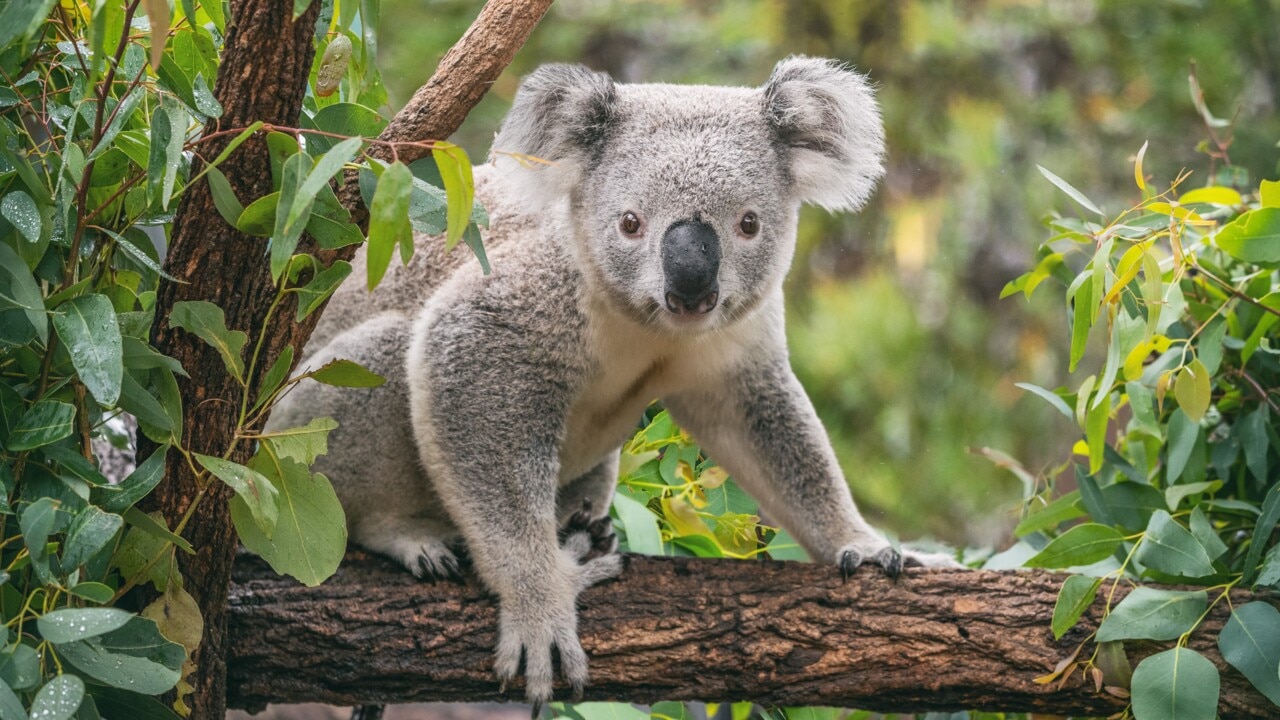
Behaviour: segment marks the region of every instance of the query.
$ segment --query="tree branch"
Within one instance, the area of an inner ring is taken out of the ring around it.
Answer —
[[[808,564],[630,556],[623,577],[583,593],[580,617],[581,641],[593,664],[586,699],[649,702],[661,700],[750,701],[777,706],[822,705],[900,712],[982,709],[1068,715],[1107,715],[1123,709],[1127,701],[1096,688],[1078,671],[1060,683],[1036,684],[1095,631],[1101,612],[1101,599],[1077,628],[1055,643],[1048,627],[1063,576],[1043,572],[909,571],[896,583],[869,569],[843,584],[833,568]],[[256,710],[269,702],[322,702],[340,705],[381,702],[521,700],[521,687],[501,694],[491,671],[496,624],[495,602],[473,582],[424,584],[380,558],[353,552],[333,579],[316,589],[280,578],[253,557],[237,560],[230,612],[229,701],[232,706]],[[1221,602],[1188,643],[1222,670],[1221,718],[1266,717],[1276,709],[1217,654],[1216,637],[1229,611]],[[1133,664],[1170,643],[1129,643],[1126,649]],[[1238,590],[1231,599],[1237,605],[1257,597]],[[1077,657],[1087,660],[1094,646],[1088,642]]]

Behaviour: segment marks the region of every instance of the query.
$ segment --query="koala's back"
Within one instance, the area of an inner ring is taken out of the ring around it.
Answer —
[[[387,274],[373,292],[368,291],[366,251],[361,246],[352,262],[352,275],[334,294],[308,344],[307,356],[326,346],[339,334],[377,315],[389,312],[402,314],[411,321],[434,291],[461,267],[468,263],[479,266],[472,252],[461,244],[450,252],[445,251],[443,237],[415,234],[415,254],[408,265],[402,264],[397,256],[393,257]],[[491,257],[517,235],[528,234],[536,220],[526,209],[509,201],[503,202],[495,169],[487,164],[474,169],[476,201],[485,207],[490,217],[492,230],[483,232],[485,248]]]

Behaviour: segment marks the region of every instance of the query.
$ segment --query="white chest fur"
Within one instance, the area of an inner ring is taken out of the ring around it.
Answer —
[[[645,407],[655,400],[688,390],[714,388],[753,345],[769,334],[762,326],[767,322],[767,313],[757,313],[727,329],[703,333],[676,333],[645,329],[608,312],[593,315],[588,334],[589,349],[596,361],[597,371],[586,380],[571,406],[560,456],[561,465],[560,482],[566,483],[588,471],[617,449],[633,431]]]

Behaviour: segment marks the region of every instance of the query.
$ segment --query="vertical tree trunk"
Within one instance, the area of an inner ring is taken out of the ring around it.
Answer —
[[[266,241],[237,232],[218,215],[207,182],[198,182],[186,192],[178,208],[165,270],[182,283],[164,282],[160,288],[152,334],[156,348],[180,361],[191,378],[179,381],[184,410],[183,443],[193,451],[222,455],[237,424],[241,388],[213,349],[191,334],[171,329],[166,320],[176,301],[205,299],[224,309],[228,328],[253,332],[261,328],[275,292],[264,257]],[[218,127],[237,128],[259,121],[296,127],[314,54],[313,31],[321,3],[317,2],[296,21],[291,18],[293,3],[277,0],[231,0],[228,32],[215,95],[225,110]],[[222,720],[225,714],[226,601],[236,541],[228,510],[229,488],[215,482],[200,503],[183,533],[196,549],[196,555],[177,554],[186,589],[204,613],[204,636],[195,656],[196,671],[189,680],[195,690],[190,702],[195,720]],[[240,198],[256,199],[273,191],[269,157],[264,138],[250,139],[221,166]],[[173,526],[199,494],[193,476],[178,453],[171,453],[166,469],[166,479],[146,501],[145,510],[159,510]],[[246,462],[253,449],[242,443],[232,460]],[[205,157],[214,157],[226,141],[200,147]],[[287,322],[279,331],[288,334],[295,326]],[[140,441],[141,455],[154,449]]]
[[[260,376],[287,345],[302,350],[324,307],[299,324],[293,321],[297,298],[289,296],[268,320],[267,314],[275,294],[265,257],[266,241],[239,233],[219,216],[206,182],[191,187],[179,206],[165,270],[183,283],[164,282],[161,286],[152,333],[156,348],[180,361],[191,378],[181,382],[184,445],[194,451],[221,456],[230,443],[237,423],[241,389],[214,350],[190,334],[168,328],[167,319],[175,301],[208,300],[224,310],[227,328],[248,332],[252,344],[262,331],[268,335],[255,373]],[[314,54],[312,33],[320,5],[317,1],[296,21],[291,20],[293,3],[277,0],[232,0],[228,33],[215,95],[225,109],[218,128],[242,128],[256,121],[296,127]],[[514,57],[553,0],[489,0],[467,32],[446,55],[434,75],[379,136],[387,141],[442,139],[451,135]],[[198,550],[195,555],[178,554],[185,585],[204,613],[204,636],[196,654],[191,717],[197,720],[224,720],[226,685],[226,611],[231,569],[237,543],[228,508],[229,489],[217,482],[208,489],[182,535]],[[241,146],[220,166],[241,200],[253,200],[272,192],[270,161],[264,139],[255,137]],[[166,480],[143,503],[145,510],[160,510],[172,527],[200,494],[189,468],[174,453],[166,466]],[[326,264],[353,256],[356,245],[321,254],[307,236],[296,251],[320,255]],[[342,201],[362,225],[368,217],[351,182],[343,190]],[[201,146],[206,157],[217,156],[227,140]],[[231,459],[246,463],[253,448],[241,444]],[[154,445],[140,437],[140,458],[154,450]],[[258,376],[246,380],[256,387]]]

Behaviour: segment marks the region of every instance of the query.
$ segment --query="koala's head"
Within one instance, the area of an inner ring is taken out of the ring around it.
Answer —
[[[494,159],[524,178],[515,186],[539,203],[568,199],[573,247],[589,283],[635,321],[681,331],[716,329],[743,316],[779,290],[793,256],[798,206],[807,202],[832,210],[859,209],[882,174],[883,128],[871,87],[863,76],[834,61],[794,56],[779,63],[763,88],[744,88],[615,83],[609,76],[580,66],[552,65],[539,68],[524,81],[494,143]],[[519,171],[505,153],[533,156],[551,163]]]

